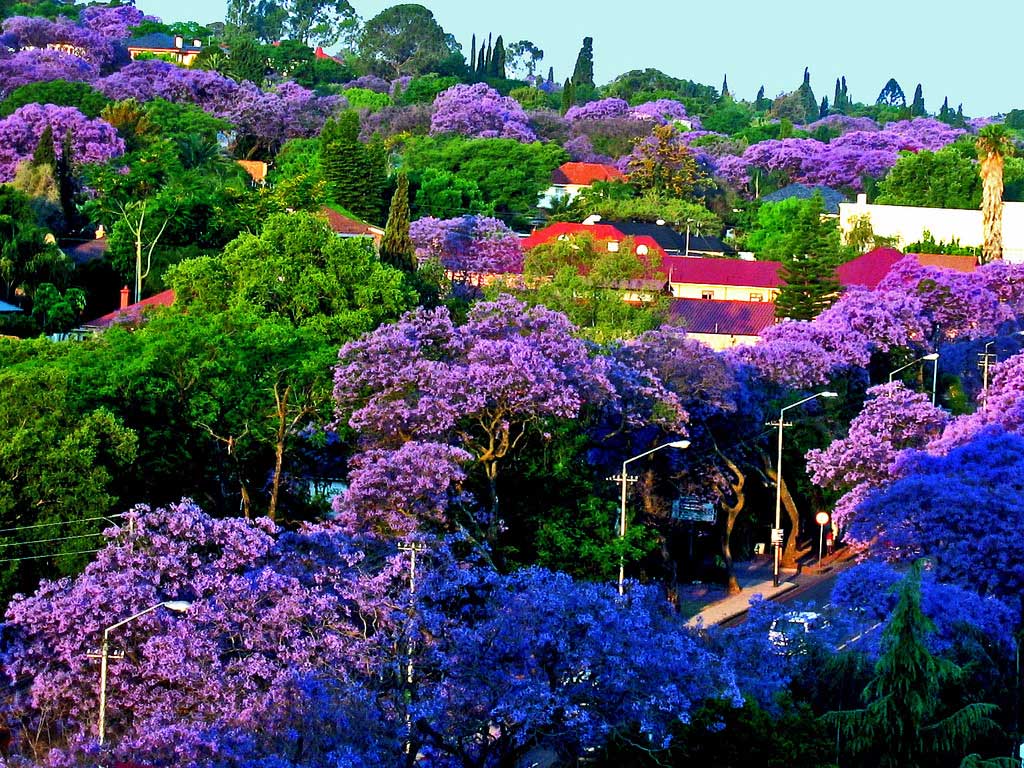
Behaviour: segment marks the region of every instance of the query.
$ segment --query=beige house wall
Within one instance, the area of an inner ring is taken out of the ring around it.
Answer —
[[[874,233],[880,236],[897,238],[896,246],[900,248],[921,240],[925,230],[929,231],[935,241],[948,243],[955,239],[963,247],[979,247],[983,244],[982,216],[980,210],[946,209],[866,204],[866,196],[859,194],[857,203],[840,203],[840,225],[844,236],[850,231],[856,218],[868,215]],[[1024,263],[1024,203],[1004,203],[1003,228],[1004,260],[1013,263]]]
[[[750,301],[774,301],[778,293],[778,289],[754,286],[729,286],[725,285],[670,282],[670,289],[674,297],[697,299],[708,298],[717,300]],[[705,292],[710,292],[712,296],[705,296]]]
[[[736,335],[701,333],[693,333],[687,332],[688,336],[707,345],[717,351],[723,351],[738,346],[742,346],[755,344],[759,340],[760,336],[748,335]]]

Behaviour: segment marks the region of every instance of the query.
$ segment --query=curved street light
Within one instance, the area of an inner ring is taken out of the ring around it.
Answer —
[[[183,613],[191,607],[191,603],[187,601],[164,601],[145,609],[122,620],[104,629],[99,657],[101,662],[100,669],[98,728],[98,742],[101,747],[105,740],[105,730],[106,690],[108,661],[110,657],[109,646],[109,636],[112,631],[122,626],[162,607],[175,612]]]
[[[922,361],[929,361],[933,362],[933,371],[932,394],[931,402],[934,407],[936,403],[937,379],[937,375],[939,354],[934,352],[928,354],[894,370],[889,375],[889,383],[892,383],[895,375],[900,372]]]
[[[835,398],[839,396],[836,392],[826,391],[815,394],[782,408],[777,424],[778,428],[776,480],[775,523],[772,533],[773,561],[773,586],[778,587],[781,562],[782,547],[783,541],[781,523],[781,496],[782,474],[783,440],[784,415],[787,410],[797,407],[820,397],[827,398]]]
[[[626,505],[627,483],[631,480],[627,477],[626,470],[628,464],[635,461],[667,448],[685,449],[690,446],[690,440],[680,440],[663,444],[626,460],[622,464],[621,475],[617,478],[613,478],[621,483],[621,500],[619,530],[620,543],[624,543],[626,531]],[[619,595],[624,595],[624,575],[625,553],[623,548],[620,558],[618,584]]]

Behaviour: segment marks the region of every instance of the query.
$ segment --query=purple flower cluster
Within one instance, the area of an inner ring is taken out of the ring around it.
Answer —
[[[138,26],[145,19],[160,21],[152,17],[147,17],[133,5],[127,4],[114,7],[92,6],[83,9],[80,15],[80,23],[85,27],[93,31],[102,37],[114,41],[121,41],[128,38],[132,27]]]
[[[89,119],[75,108],[52,105],[29,104],[20,108],[6,118],[0,120],[0,182],[11,181],[20,163],[31,158],[46,127],[52,128],[58,156],[62,150],[62,139],[69,131],[72,137],[73,163],[101,163],[124,154],[125,144],[111,124],[101,119]]]
[[[782,171],[793,181],[807,184],[861,189],[864,176],[876,178],[883,176],[897,161],[900,151],[938,150],[962,136],[965,132],[929,118],[918,118],[913,120],[890,123],[880,130],[857,130],[846,133],[827,144],[813,139],[792,138],[760,142],[747,148],[737,161],[721,157],[714,168],[717,176],[740,186],[748,176],[748,168],[755,167],[768,171]]]
[[[62,51],[43,48],[22,50],[7,58],[0,58],[0,98],[5,98],[18,87],[29,84],[57,80],[64,80],[72,82],[91,82],[99,75],[97,67],[76,55]]]
[[[570,122],[585,120],[613,118],[630,118],[632,114],[629,105],[625,100],[618,98],[605,98],[572,107],[565,113],[565,119]]]
[[[345,84],[344,88],[364,88],[379,93],[387,94],[391,92],[392,86],[388,81],[375,75],[363,75]]]
[[[417,256],[421,259],[437,258],[447,270],[457,274],[470,275],[487,275],[513,273],[522,273],[523,251],[520,239],[502,220],[491,217],[468,215],[451,219],[442,219],[426,217],[414,221],[410,226],[410,236],[417,248]]]
[[[700,129],[700,122],[698,117],[688,115],[685,106],[680,102],[670,99],[659,99],[657,100],[643,103],[634,107],[630,111],[631,116],[637,119],[645,119],[652,120],[661,124],[678,121],[687,121],[692,128]]]
[[[869,117],[856,117],[839,114],[833,114],[803,126],[794,126],[801,130],[809,132],[813,132],[821,128],[825,128],[838,131],[840,135],[855,131],[866,132],[872,132],[880,130],[879,124]]]
[[[452,133],[475,138],[508,138],[523,142],[534,142],[537,138],[529,124],[529,119],[519,103],[509,97],[504,97],[483,82],[472,85],[458,84],[440,93],[435,99],[430,131],[432,135]]]
[[[14,16],[3,21],[3,33],[10,45],[18,49],[39,48],[57,48],[76,55],[84,59],[100,69],[107,69],[127,56],[114,41],[89,28],[78,25],[67,19],[62,17],[56,21],[38,17]]]

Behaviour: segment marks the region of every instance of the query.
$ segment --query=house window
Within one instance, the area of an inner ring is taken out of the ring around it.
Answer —
[[[610,252],[618,252],[619,248],[619,243],[615,241],[609,241],[607,244],[607,250]]]
[[[646,256],[649,252],[648,246],[644,244],[639,244],[636,249],[636,253],[641,256]]]
[[[714,290],[703,290],[701,293],[701,298],[711,300],[709,299],[714,299]]]
[[[763,294],[760,292],[753,292],[749,294],[749,302],[763,302]]]

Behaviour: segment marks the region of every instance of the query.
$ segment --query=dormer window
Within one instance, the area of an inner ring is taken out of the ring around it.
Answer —
[[[649,251],[648,245],[643,244],[637,245],[636,251],[637,255],[644,256],[648,255]]]

